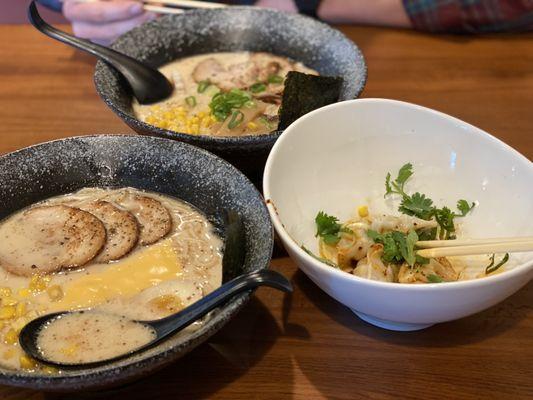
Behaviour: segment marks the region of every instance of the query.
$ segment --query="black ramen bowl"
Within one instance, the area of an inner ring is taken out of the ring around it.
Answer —
[[[267,210],[260,194],[246,177],[227,162],[201,149],[180,142],[151,137],[104,135],[71,138],[44,143],[0,156],[0,220],[22,208],[47,198],[75,191],[84,187],[133,187],[172,196],[187,201],[204,213],[224,237],[224,224],[221,217],[226,210],[234,210],[242,217],[244,228],[246,256],[241,271],[231,271],[236,273],[268,268],[273,246],[273,232]],[[88,369],[65,371],[58,375],[48,375],[0,368],[0,384],[4,384],[53,391],[77,391],[87,389],[101,389],[126,383],[154,371],[179,358],[210,337],[235,315],[251,296],[247,293],[236,297],[213,312],[210,318],[196,331],[179,333],[158,345],[132,357],[102,366]]]
[[[361,93],[365,83],[367,73],[363,56],[357,46],[340,32],[325,24],[304,16],[285,13],[273,10],[250,7],[229,7],[222,9],[204,9],[192,10],[180,15],[168,15],[134,29],[122,36],[113,44],[113,48],[144,62],[153,67],[158,67],[180,58],[204,53],[237,51],[268,52],[299,61],[325,75],[342,77],[344,81],[339,101],[354,99]],[[268,153],[281,132],[277,131],[266,135],[233,137],[194,136],[159,128],[137,119],[132,110],[132,96],[127,84],[114,69],[103,62],[97,62],[95,80],[97,92],[109,107],[135,131],[141,134],[169,138],[189,143],[206,149],[224,158],[254,178],[261,174]]]

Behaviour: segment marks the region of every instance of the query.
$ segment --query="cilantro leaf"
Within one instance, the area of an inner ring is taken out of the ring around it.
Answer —
[[[463,217],[467,215],[475,206],[475,204],[473,201],[470,205],[466,200],[463,199],[459,199],[457,203],[457,208],[461,213],[459,216]]]
[[[315,222],[317,229],[315,236],[316,237],[320,236],[326,244],[332,245],[337,243],[340,239],[339,233],[341,229],[341,225],[338,223],[338,219],[325,213],[320,211],[315,218]]]
[[[382,234],[372,230],[367,230],[367,236],[375,242],[383,245],[383,251],[382,260],[388,263],[401,263],[405,261],[412,267],[416,263],[415,244],[418,240],[418,236],[416,232],[412,230],[407,234],[397,231],[393,231]]]
[[[491,262],[490,263],[486,268],[485,273],[487,275],[497,270],[506,263],[509,259],[509,253],[506,253],[502,259],[498,264],[494,265],[495,261],[495,254],[493,254],[490,258]]]
[[[413,174],[413,167],[411,163],[407,163],[401,167],[398,173],[398,175],[395,181],[395,182],[403,191],[403,188],[406,182]]]
[[[434,274],[430,274],[428,275],[427,276],[428,282],[433,283],[441,283],[445,281],[438,275]]]
[[[387,172],[385,184],[386,192],[384,196],[386,197],[388,195],[393,193],[393,190],[390,182],[391,178],[391,176],[390,171],[388,174]]]
[[[440,239],[444,240],[455,239],[455,230],[454,217],[457,215],[448,208],[444,207],[441,209],[434,209],[435,218],[440,227],[440,231],[439,233]]]
[[[400,205],[399,210],[401,212],[408,215],[415,216],[422,219],[427,220],[431,219],[434,209],[432,200],[428,198],[423,194],[417,192],[410,196],[404,196]]]

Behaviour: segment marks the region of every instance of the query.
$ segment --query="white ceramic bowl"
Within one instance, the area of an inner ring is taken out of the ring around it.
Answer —
[[[305,253],[300,246],[304,245],[318,255],[314,218],[320,209],[338,217],[342,221],[353,215],[358,204],[370,204],[370,211],[397,214],[398,201],[384,198],[384,180],[388,170],[394,175],[405,162],[413,162],[415,174],[409,182],[409,191],[419,190],[432,198],[436,204],[453,206],[462,198],[479,202],[473,213],[461,220],[462,235],[473,237],[495,237],[533,234],[533,163],[501,141],[469,124],[439,112],[403,102],[381,99],[360,99],[331,105],[308,114],[291,125],[276,142],[268,159],[264,175],[264,192],[275,228],[292,259],[325,292],[350,308],[365,321],[384,328],[398,330],[413,330],[425,328],[433,324],[465,317],[490,307],[503,300],[528,283],[533,276],[533,253],[513,254],[503,273],[480,279],[440,284],[410,285],[372,281],[329,267]]]

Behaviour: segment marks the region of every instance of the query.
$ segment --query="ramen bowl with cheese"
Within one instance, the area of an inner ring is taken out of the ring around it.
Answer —
[[[129,358],[102,366],[79,370],[57,370],[37,363],[23,353],[18,343],[18,333],[25,324],[40,315],[60,311],[81,310],[89,314],[65,323],[63,327],[42,342],[43,349],[60,355],[66,360],[79,360],[98,350],[105,357],[106,352],[116,352],[118,348],[135,348],[142,340],[141,335],[126,321],[158,319],[178,311],[198,300],[238,273],[268,267],[272,249],[272,230],[266,209],[258,192],[244,176],[228,163],[204,151],[185,144],[164,139],[136,136],[94,136],[67,139],[41,144],[0,157],[0,235],[2,239],[0,246],[0,380],[2,384],[63,391],[112,386],[135,379],[175,360],[211,336],[233,316],[249,298],[248,294],[238,296],[193,325],[158,345]],[[223,263],[225,229],[224,216],[229,209],[238,213],[244,223],[243,245],[246,251],[244,262],[235,270],[225,269]],[[124,335],[110,335],[105,345],[89,335],[77,335],[77,330],[101,332],[102,327],[124,326]]]

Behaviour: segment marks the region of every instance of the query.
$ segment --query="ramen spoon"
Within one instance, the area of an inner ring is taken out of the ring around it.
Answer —
[[[114,50],[68,34],[46,23],[39,14],[34,0],[30,3],[28,11],[28,17],[33,26],[46,35],[61,42],[91,54],[111,65],[122,75],[129,84],[133,94],[141,104],[148,104],[163,100],[172,94],[174,87],[164,75],[158,71],[131,57],[118,52]]]
[[[131,351],[108,359],[85,363],[62,363],[47,359],[38,347],[37,340],[41,330],[48,324],[58,317],[80,311],[69,311],[50,314],[42,316],[28,323],[20,332],[19,341],[23,350],[33,358],[45,364],[65,369],[70,369],[92,367],[119,360],[128,357],[156,344],[164,339],[188,326],[238,294],[252,290],[260,286],[268,286],[286,292],[292,292],[292,287],[289,281],[278,272],[264,269],[247,273],[236,277],[204,297],[179,312],[158,320],[146,321],[134,321],[153,329],[156,335],[153,340]],[[236,271],[236,267],[241,267],[244,260],[244,236],[242,222],[239,216],[234,212],[230,211],[225,213],[225,246],[223,260],[223,268],[227,271]]]

